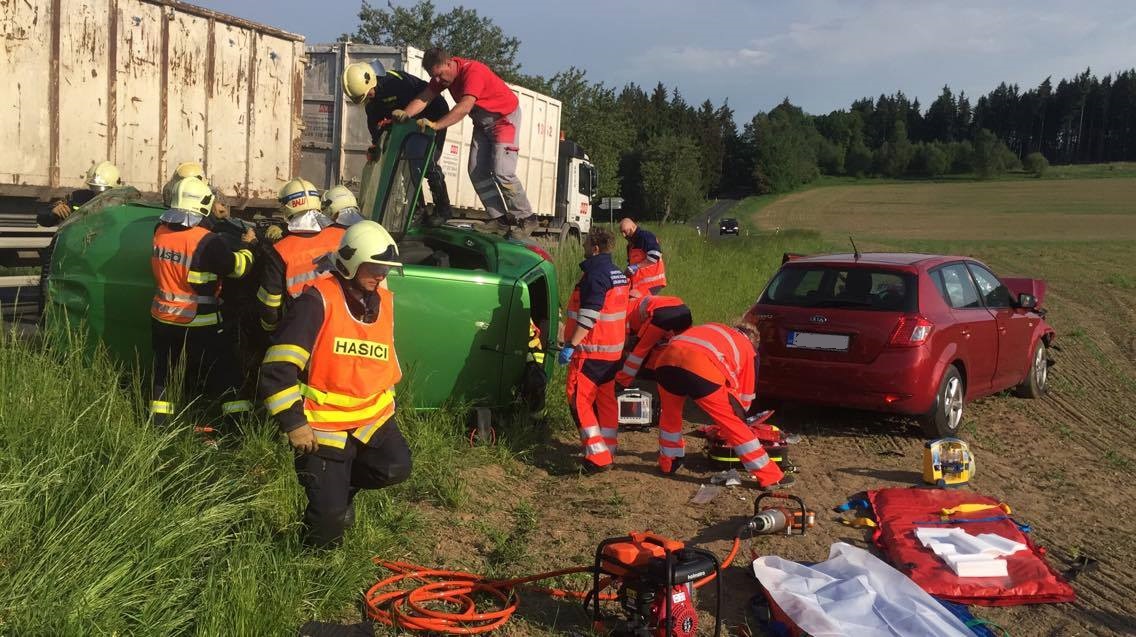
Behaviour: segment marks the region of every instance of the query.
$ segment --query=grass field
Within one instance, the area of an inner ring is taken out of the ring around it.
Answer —
[[[303,499],[284,440],[262,421],[218,451],[203,450],[184,432],[161,435],[146,425],[140,393],[105,360],[85,361],[73,344],[17,340],[6,334],[0,343],[0,634],[25,635],[289,635],[305,620],[358,621],[360,595],[382,575],[370,558],[409,559],[425,565],[507,577],[588,563],[599,539],[647,528],[724,553],[736,526],[752,508],[752,488],[726,492],[708,506],[687,502],[711,472],[695,459],[699,444],[690,439],[691,470],[670,478],[656,475],[654,432],[624,432],[615,472],[582,478],[574,466],[579,444],[564,403],[562,373],[553,379],[544,416],[501,423],[497,446],[469,448],[460,414],[399,412],[400,424],[412,445],[416,467],[409,482],[386,492],[364,494],[344,548],[329,554],[304,553],[297,542],[298,514]],[[1121,180],[1040,180],[985,183],[833,185],[784,197],[748,199],[730,214],[762,230],[745,237],[705,243],[683,226],[660,229],[671,283],[666,292],[684,298],[699,321],[732,321],[753,301],[785,253],[843,249],[849,229],[863,248],[914,249],[974,254],[1004,273],[1044,275],[1051,283],[1047,304],[1061,344],[1050,397],[1036,402],[995,396],[970,407],[965,427],[979,454],[978,490],[1008,500],[1035,529],[1058,569],[1084,555],[1100,561],[1077,580],[1077,604],[974,611],[1022,635],[1121,634],[1136,623],[1131,608],[1136,547],[1123,513],[1133,496],[1136,353],[1136,279],[1127,263],[1136,252],[1131,184]],[[915,427],[870,415],[792,408],[779,413],[777,423],[804,436],[794,458],[802,467],[797,491],[820,513],[862,489],[909,484],[917,479],[921,441]],[[746,546],[737,566],[725,572],[727,625],[746,624],[746,600],[757,591],[746,568],[750,552],[813,561],[823,559],[834,540],[868,546],[868,536],[822,517],[806,538],[770,537]],[[520,612],[500,635],[585,635],[589,620],[576,603],[523,592]],[[563,300],[577,276],[578,246],[556,254]],[[973,231],[967,224],[992,219],[996,229],[1018,224],[1032,234],[1010,236],[1002,230]],[[698,603],[705,621],[714,596],[703,593]],[[1053,216],[1038,228],[1028,206]],[[1117,218],[1106,232],[1085,221]],[[584,581],[570,577],[561,583],[580,589]]]
[[[832,239],[860,238],[982,240],[1108,240],[1136,236],[1136,179],[1087,179],[1075,181],[1048,180],[942,183],[923,182],[834,186],[803,191],[783,196],[760,216],[761,229],[812,229]]]

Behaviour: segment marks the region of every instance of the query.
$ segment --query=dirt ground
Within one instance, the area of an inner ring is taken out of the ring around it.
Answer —
[[[1136,525],[1128,515],[1134,495],[1136,405],[1136,279],[1131,266],[1136,249],[1136,180],[1086,181],[1075,183],[932,184],[820,188],[786,197],[759,213],[759,227],[814,227],[836,242],[856,209],[860,249],[918,250],[980,257],[1002,274],[1047,278],[1049,319],[1058,334],[1049,395],[1036,401],[1001,395],[968,404],[962,431],[977,455],[978,473],[970,488],[1011,504],[1018,519],[1032,524],[1034,541],[1047,548],[1049,564],[1062,573],[1083,557],[1095,561],[1073,580],[1076,602],[999,608],[972,606],[975,615],[1005,628],[1012,635],[1136,635]],[[752,483],[723,492],[709,505],[688,502],[713,471],[699,461],[675,477],[662,477],[655,470],[655,433],[623,432],[615,471],[598,476],[580,477],[573,466],[579,443],[572,432],[560,428],[549,443],[517,461],[468,472],[473,500],[460,514],[427,509],[425,515],[454,529],[423,560],[482,571],[497,558],[505,574],[516,575],[588,563],[599,540],[635,529],[647,529],[704,546],[724,557],[757,492]],[[831,508],[861,490],[918,483],[923,439],[913,422],[870,414],[787,405],[772,422],[803,437],[791,454],[801,469],[794,489],[818,514],[818,526],[803,537],[763,537],[748,544],[725,574],[724,619],[732,634],[744,634],[747,601],[758,592],[749,564],[754,554],[774,554],[800,561],[824,560],[833,541],[869,548],[868,533],[835,523]],[[551,601],[540,594],[523,594],[520,615],[502,634],[523,635],[581,634],[589,623],[577,603]],[[714,600],[711,585],[698,597],[704,627]],[[688,455],[697,456],[703,442],[690,436],[694,422],[687,427]],[[864,211],[884,202],[887,215],[867,216]],[[519,531],[517,512],[527,509],[526,530]]]
[[[1098,441],[1083,445],[1033,424],[1041,419],[1079,429],[1088,428],[1091,417],[1060,397],[1028,403],[1011,397],[993,397],[971,405],[971,419],[987,423],[982,433],[971,437],[980,467],[972,488],[1010,503],[1018,517],[1034,526],[1034,539],[1049,550],[1049,561],[1060,573],[1082,554],[1100,562],[1074,579],[1077,602],[1004,608],[971,607],[975,615],[1006,628],[1013,635],[1122,635],[1136,631],[1132,566],[1136,561],[1131,523],[1116,515],[1131,500],[1130,472],[1116,470],[1101,459],[1109,450]],[[690,468],[673,477],[659,476],[654,467],[656,440],[654,432],[624,431],[615,470],[598,476],[579,476],[571,462],[577,441],[564,435],[525,464],[472,471],[469,480],[477,483],[470,512],[458,515],[456,531],[436,546],[430,561],[484,572],[486,558],[501,549],[478,531],[485,525],[506,530],[512,522],[501,502],[530,502],[536,513],[535,528],[524,537],[523,559],[506,574],[511,576],[590,563],[595,545],[604,538],[643,528],[696,544],[725,557],[739,524],[750,514],[758,491],[752,483],[722,491],[709,505],[692,505],[689,500],[714,472],[700,455],[704,442],[689,435],[696,425],[693,419],[686,431]],[[923,441],[915,424],[866,414],[788,406],[773,421],[803,437],[792,453],[800,471],[792,491],[818,513],[818,525],[803,537],[769,536],[747,541],[724,577],[723,619],[731,635],[745,634],[748,601],[758,592],[749,564],[755,556],[774,554],[801,561],[823,561],[834,541],[871,549],[867,532],[839,524],[830,509],[861,490],[918,484]],[[538,593],[523,594],[519,621],[512,622],[502,634],[582,634],[588,620],[577,603],[552,601]],[[699,595],[702,625],[709,626],[714,601],[713,584]],[[452,512],[430,511],[440,524],[454,524]],[[583,588],[583,580],[576,579],[566,587]]]

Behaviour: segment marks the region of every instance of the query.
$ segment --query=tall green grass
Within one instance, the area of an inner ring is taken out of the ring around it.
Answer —
[[[781,263],[782,255],[787,252],[813,253],[825,250],[827,245],[816,232],[792,230],[779,232],[751,232],[735,237],[703,237],[688,226],[643,224],[656,234],[661,244],[669,284],[661,294],[681,297],[692,310],[695,322],[732,322],[751,306]],[[579,262],[583,257],[583,251],[576,244],[566,244],[555,253],[562,304],[566,304],[570,294],[580,277]],[[617,265],[626,265],[626,242],[617,233],[614,259]],[[763,197],[754,197],[740,203],[748,212],[763,204]],[[724,216],[735,216],[732,211]]]
[[[250,422],[243,433],[217,451],[200,444],[183,424],[161,433],[147,423],[139,390],[119,387],[122,376],[105,355],[86,356],[74,342],[37,343],[0,334],[0,634],[31,635],[139,634],[256,635],[290,633],[307,618],[357,619],[360,594],[376,576],[370,557],[405,558],[421,540],[423,525],[411,502],[458,506],[466,494],[454,468],[501,457],[502,453],[468,449],[462,424],[453,414],[400,412],[400,424],[412,447],[416,465],[411,480],[391,490],[359,496],[357,522],[340,550],[328,553],[307,553],[298,542],[298,515],[304,499],[296,480],[287,444],[267,422]]]

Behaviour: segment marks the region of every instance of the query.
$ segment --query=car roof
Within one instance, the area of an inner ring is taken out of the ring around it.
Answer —
[[[969,257],[937,255],[918,253],[868,252],[860,254],[858,259],[853,253],[845,253],[814,255],[794,259],[788,264],[835,264],[846,265],[850,264],[873,265],[906,266],[916,266],[924,269],[951,262],[963,260],[972,261]]]

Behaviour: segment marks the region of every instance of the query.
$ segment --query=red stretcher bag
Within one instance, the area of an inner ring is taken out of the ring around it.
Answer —
[[[875,543],[897,569],[904,573],[931,595],[954,602],[992,606],[1006,606],[1033,603],[1071,602],[1076,598],[1072,587],[1045,562],[1043,549],[1037,546],[999,506],[996,500],[970,491],[921,488],[887,488],[867,493],[878,526],[873,537]],[[1006,557],[1008,573],[1007,577],[959,577],[937,556],[916,538],[913,530],[918,527],[948,528],[957,526],[971,534],[993,533],[1013,541],[1025,544],[1030,548]],[[988,510],[951,514],[949,522],[943,523],[941,512],[965,504],[991,504]]]

